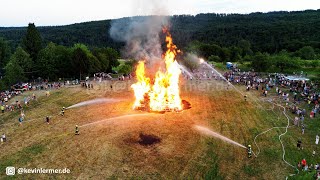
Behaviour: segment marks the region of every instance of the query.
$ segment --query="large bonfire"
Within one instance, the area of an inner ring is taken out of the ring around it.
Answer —
[[[146,69],[145,65],[145,61],[140,61],[137,66],[136,70],[136,74],[137,82],[131,86],[133,88],[135,96],[135,101],[133,107],[135,109],[142,109],[150,111],[178,111],[182,110],[182,102],[180,97],[179,86],[179,77],[181,73],[180,69],[175,59],[176,56],[179,51],[173,43],[171,35],[167,29],[163,29],[163,31],[166,35],[166,43],[167,49],[162,58],[165,64],[165,70],[160,69],[155,73],[154,78],[147,77]]]

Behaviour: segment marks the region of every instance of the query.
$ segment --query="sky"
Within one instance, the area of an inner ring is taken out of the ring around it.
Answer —
[[[252,12],[287,11],[291,11],[311,9],[320,9],[320,0],[0,0],[0,27],[25,26],[30,22],[34,23],[38,26],[59,25],[63,25],[89,21],[111,19],[140,15],[173,15],[188,14],[195,15],[201,13],[237,13],[246,14]]]

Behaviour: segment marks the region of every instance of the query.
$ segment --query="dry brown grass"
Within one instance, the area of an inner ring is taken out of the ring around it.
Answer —
[[[40,178],[58,178],[101,179],[114,177],[123,179],[130,178],[155,179],[203,179],[215,169],[219,171],[217,175],[229,179],[270,179],[267,177],[282,178],[290,170],[279,170],[275,167],[266,168],[269,162],[265,158],[248,160],[246,156],[246,150],[224,142],[201,135],[193,129],[193,125],[198,124],[206,126],[217,132],[242,144],[252,143],[255,133],[263,130],[273,124],[274,117],[270,115],[269,119],[264,119],[264,112],[253,102],[245,102],[240,94],[234,91],[225,91],[220,88],[227,88],[220,82],[213,81],[206,83],[213,87],[219,85],[220,89],[211,88],[206,90],[196,89],[190,92],[183,88],[181,96],[192,104],[191,109],[178,113],[152,114],[137,118],[132,117],[128,118],[106,120],[99,123],[81,127],[79,136],[74,135],[75,125],[83,125],[101,120],[128,114],[145,113],[132,111],[133,93],[126,88],[120,92],[111,91],[108,83],[104,86],[95,86],[95,90],[85,90],[80,87],[63,89],[52,93],[49,98],[43,97],[38,100],[42,103],[26,112],[28,119],[40,119],[24,123],[21,127],[16,123],[12,125],[0,126],[0,132],[5,131],[8,137],[8,142],[0,146],[1,150],[0,159],[0,168],[10,165],[18,167],[69,168],[73,173],[64,175],[35,175]],[[61,106],[67,106],[96,97],[108,97],[125,99],[117,103],[93,105],[67,110],[64,117],[58,116]],[[143,146],[138,143],[140,133],[153,135],[161,138],[160,142],[150,146]],[[39,144],[44,148],[39,153],[27,154],[30,158],[22,161],[21,159],[27,148]],[[49,114],[54,115],[49,126],[44,121],[44,117]],[[261,140],[261,146],[275,144],[267,140]],[[17,122],[16,117],[6,120],[6,122]],[[244,170],[245,167],[252,167],[257,171]],[[281,164],[281,158],[273,161]],[[23,176],[31,179],[34,175]],[[4,176],[2,168],[0,176]],[[279,148],[278,144],[272,147]],[[277,133],[267,135],[272,136]]]

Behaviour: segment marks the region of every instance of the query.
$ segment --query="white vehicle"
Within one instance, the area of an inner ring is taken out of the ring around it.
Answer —
[[[22,90],[24,91],[28,90],[29,85],[27,84],[29,83],[23,83],[22,86]]]

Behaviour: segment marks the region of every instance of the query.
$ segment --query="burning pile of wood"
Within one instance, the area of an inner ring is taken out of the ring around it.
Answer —
[[[191,104],[188,101],[184,100],[181,101],[182,109],[180,110],[176,108],[173,109],[169,108],[171,106],[168,104],[164,104],[163,110],[161,111],[152,111],[150,107],[150,99],[148,95],[149,94],[145,94],[144,96],[144,100],[140,102],[140,106],[137,106],[133,109],[137,110],[149,112],[180,112],[184,110],[189,109],[191,108]]]

